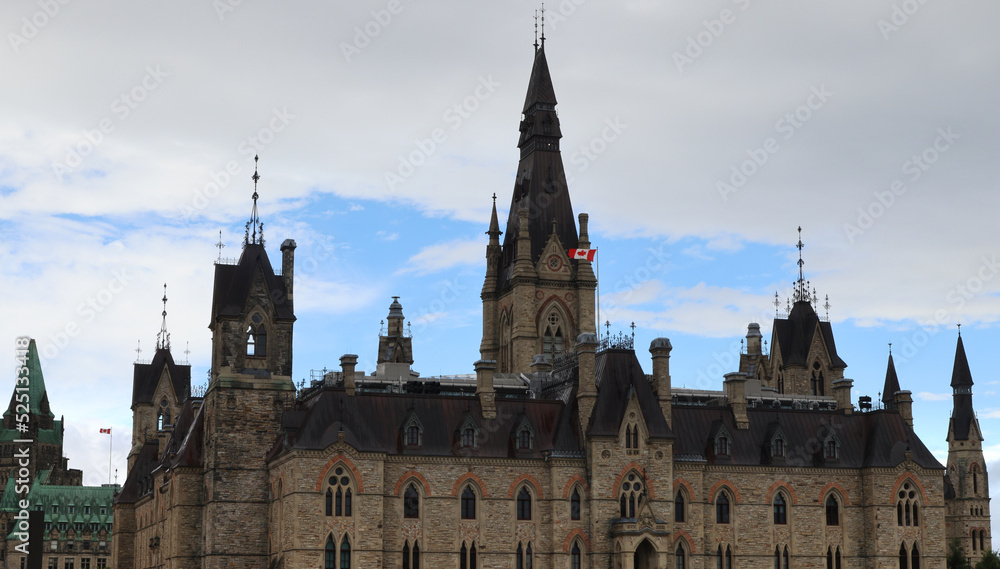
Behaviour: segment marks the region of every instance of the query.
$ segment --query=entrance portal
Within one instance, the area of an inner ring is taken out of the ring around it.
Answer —
[[[634,569],[658,569],[656,562],[657,555],[655,550],[648,539],[642,542],[635,551],[634,558]]]

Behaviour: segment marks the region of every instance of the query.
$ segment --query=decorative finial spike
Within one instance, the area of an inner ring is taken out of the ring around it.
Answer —
[[[891,357],[892,351],[891,353],[892,342],[889,342],[888,344],[889,354]]]
[[[544,30],[545,22],[545,11],[544,2],[541,5],[541,47],[544,48],[545,36]]]
[[[534,15],[535,23],[535,36],[534,47],[536,54],[539,48],[538,35],[538,11],[536,10]]]
[[[961,328],[962,324],[960,323],[957,324],[958,332],[958,337],[961,337]]]
[[[247,224],[244,242],[244,246],[251,244],[264,245],[263,236],[263,225],[260,221],[258,213],[257,201],[259,197],[257,190],[257,184],[260,178],[257,166],[259,156],[255,155],[255,169],[254,173],[251,177],[254,183],[254,191],[252,195],[253,204],[252,208],[251,219]]]
[[[221,258],[222,250],[225,246],[223,242],[222,236],[222,232],[220,229],[219,234],[219,242],[215,245],[219,250],[219,256],[217,262],[217,263],[221,263],[222,257]]]
[[[164,287],[164,294],[162,298],[163,305],[161,329],[157,336],[157,341],[156,346],[157,350],[164,349],[170,350],[169,333],[167,332],[166,321],[167,312],[166,309],[167,298],[166,293],[167,286],[165,282]]]

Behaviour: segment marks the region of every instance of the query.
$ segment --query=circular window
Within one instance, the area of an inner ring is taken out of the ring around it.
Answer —
[[[915,498],[915,493],[914,491],[910,491],[908,495],[909,498],[911,499]]]
[[[330,477],[328,481],[329,484],[333,486],[337,485],[337,481],[336,477]]]
[[[339,475],[343,474],[343,469],[338,467],[339,468],[335,469],[335,474],[339,476]]]
[[[625,483],[623,486],[623,490],[626,491],[630,490],[631,487],[629,483]]]
[[[635,475],[633,474],[629,474],[628,479],[630,481],[634,481],[635,479]]]
[[[349,479],[345,476],[340,479],[341,484],[344,485],[348,485],[349,483]]]

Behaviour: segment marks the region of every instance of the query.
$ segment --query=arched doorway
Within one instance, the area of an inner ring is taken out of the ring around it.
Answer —
[[[655,549],[648,539],[644,539],[637,548],[634,555],[634,569],[658,569],[657,564],[657,555]]]

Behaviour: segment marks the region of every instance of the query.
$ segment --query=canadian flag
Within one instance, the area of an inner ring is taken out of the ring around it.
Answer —
[[[100,431],[101,434],[111,434],[111,428],[101,428]]]
[[[568,254],[571,259],[585,259],[592,262],[595,260],[597,249],[569,249]]]

